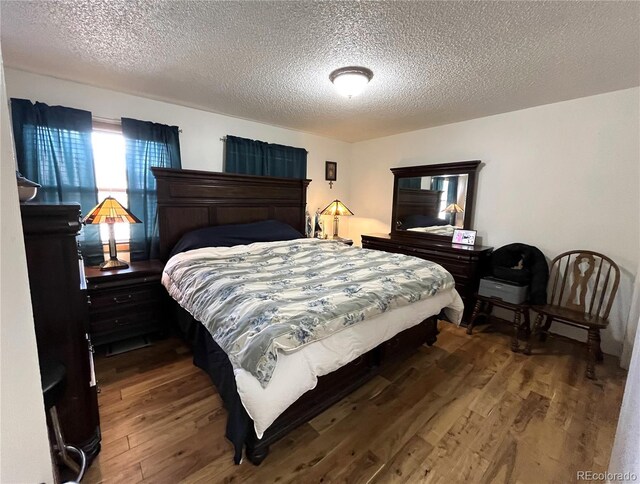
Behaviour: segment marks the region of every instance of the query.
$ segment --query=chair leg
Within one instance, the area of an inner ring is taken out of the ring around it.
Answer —
[[[539,334],[541,324],[544,317],[543,313],[539,313],[536,318],[533,327],[532,334],[528,339],[523,353],[527,355],[531,355],[532,346],[532,342],[535,337]]]
[[[548,333],[553,321],[553,318],[549,315],[548,315],[545,322],[543,329],[540,333],[539,335],[539,339],[541,342],[545,342],[548,336]]]
[[[466,332],[469,335],[471,335],[475,321],[479,314],[481,310],[482,304],[482,300],[478,299],[474,307]]]
[[[511,352],[519,352],[519,343],[518,334],[520,329],[521,319],[521,313],[519,310],[515,310],[514,313],[513,329],[513,333],[511,343]]]
[[[524,312],[525,337],[527,341],[530,339],[531,335],[531,330],[530,313],[529,309],[525,309]]]
[[[598,339],[599,335],[598,334],[599,330],[595,329],[588,329],[588,340],[587,342],[588,356],[586,373],[586,377],[590,379],[595,379],[595,365],[597,358]]]
[[[596,351],[596,360],[598,363],[602,363],[604,358],[603,353],[601,349],[601,341],[600,330],[598,329],[596,333],[596,344],[597,342]]]

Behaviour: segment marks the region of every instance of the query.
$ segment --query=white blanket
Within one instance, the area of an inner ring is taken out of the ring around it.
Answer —
[[[234,370],[237,387],[244,406],[254,423],[256,434],[260,438],[277,417],[306,392],[316,387],[318,377],[325,375],[343,366],[404,330],[409,328],[438,313],[443,308],[451,321],[459,325],[464,305],[455,288],[440,293],[430,298],[382,314],[321,340],[304,347],[296,352],[282,355],[275,370],[270,384],[265,388],[248,372],[240,368]]]
[[[462,315],[463,303],[455,289],[442,291],[434,296],[385,312],[325,338],[307,345],[292,353],[281,353],[269,384],[265,389],[252,374],[234,364],[234,371],[238,392],[244,407],[254,422],[256,434],[260,438],[269,426],[292,404],[306,392],[316,387],[318,378],[341,367],[402,331],[419,323],[428,317],[438,314],[444,307],[449,320],[459,325]],[[167,274],[163,273],[162,282],[165,287],[170,287],[172,282]],[[182,253],[181,258],[189,257],[189,253]]]
[[[444,225],[440,226],[417,227],[406,229],[409,231],[427,233],[436,235],[453,236],[454,230],[460,228],[455,226],[449,225]]]

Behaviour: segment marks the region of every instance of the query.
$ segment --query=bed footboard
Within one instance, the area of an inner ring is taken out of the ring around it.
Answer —
[[[438,332],[437,325],[437,317],[433,316],[419,324],[402,332],[351,362],[335,371],[318,378],[317,387],[306,393],[280,416],[269,428],[261,440],[257,438],[252,428],[246,443],[246,456],[253,464],[258,465],[265,459],[269,451],[269,446],[297,427],[313,418],[367,382],[393,361],[407,357],[423,344],[433,345],[436,341]]]

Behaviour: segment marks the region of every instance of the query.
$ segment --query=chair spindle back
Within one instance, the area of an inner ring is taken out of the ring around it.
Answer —
[[[564,307],[594,316],[599,316],[607,320],[617,291],[620,277],[618,266],[608,257],[595,252],[584,250],[564,252],[552,260],[549,282],[551,289],[550,304]]]

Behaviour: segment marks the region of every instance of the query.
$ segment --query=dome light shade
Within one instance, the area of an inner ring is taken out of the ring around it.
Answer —
[[[334,70],[329,76],[330,81],[333,83],[339,93],[344,96],[350,98],[358,95],[364,90],[373,76],[373,72],[369,68],[354,66],[350,66]]]

